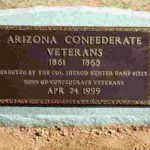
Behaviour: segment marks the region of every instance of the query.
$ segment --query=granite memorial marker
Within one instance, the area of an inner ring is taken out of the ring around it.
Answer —
[[[148,28],[111,27],[63,27],[47,26],[43,27],[23,26],[0,26],[0,47],[1,51],[0,58],[0,105],[47,105],[52,106],[57,105],[61,106],[102,105],[115,105],[119,106],[124,105],[149,105],[149,69],[150,29]]]

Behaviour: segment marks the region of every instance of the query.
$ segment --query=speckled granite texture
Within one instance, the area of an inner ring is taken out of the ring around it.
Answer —
[[[76,108],[56,107],[0,107],[0,124],[4,124],[10,126],[43,126],[66,125],[95,125],[123,123],[137,124],[142,125],[146,125],[150,124],[150,108],[116,108],[94,107],[86,108],[80,107]],[[32,8],[11,10],[0,10],[0,24],[3,25],[60,25],[83,26],[143,26],[147,27],[150,26],[150,13],[144,12],[137,12],[129,10],[124,10],[109,8],[80,7],[41,7]]]

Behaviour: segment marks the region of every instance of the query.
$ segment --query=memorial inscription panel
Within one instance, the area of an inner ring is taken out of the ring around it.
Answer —
[[[0,29],[0,105],[47,105],[52,106],[57,105],[61,106],[102,105],[114,105],[121,106],[121,105],[146,106],[150,105],[149,96],[149,66],[150,34],[150,28],[103,27],[44,27],[22,26],[1,26]]]

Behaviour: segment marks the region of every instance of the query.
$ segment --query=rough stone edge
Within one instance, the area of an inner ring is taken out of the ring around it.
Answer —
[[[111,13],[111,14],[120,16],[123,15],[130,16],[131,18],[131,16],[144,19],[150,19],[150,12],[142,11],[136,11],[129,9],[124,9],[109,7],[96,7],[80,6],[68,6],[70,7],[56,6],[51,7],[45,6],[35,6],[37,7],[24,8],[8,9],[0,10],[0,16],[8,15],[12,15],[28,13],[38,12],[41,11],[39,12],[56,11],[69,11],[67,10],[76,11],[74,10],[78,11],[79,10],[83,12],[88,12],[103,13],[107,14]]]
[[[145,120],[144,118],[142,119],[138,117],[132,116],[127,116],[119,117],[114,115],[104,116],[93,116],[89,117],[85,116],[64,116],[46,115],[41,115],[33,117],[21,117],[21,115],[12,115],[11,117],[8,115],[0,115],[0,126],[4,125],[5,126],[19,127],[20,126],[30,127],[37,126],[45,127],[62,126],[72,126],[91,125],[101,125],[120,124],[127,124],[138,125],[143,126],[141,125],[148,126],[150,125],[150,118],[149,116],[145,116]]]
[[[139,125],[143,125],[145,126],[150,125],[150,109],[148,108],[94,108],[96,109],[88,108],[75,108],[47,107],[31,107],[33,108],[25,107],[15,107],[17,108],[11,107],[7,107],[5,108],[1,108],[0,113],[0,125],[11,126],[24,126],[28,127],[37,126],[47,127],[52,126],[64,126],[68,125],[72,126],[89,125],[99,125],[120,124],[126,124]]]

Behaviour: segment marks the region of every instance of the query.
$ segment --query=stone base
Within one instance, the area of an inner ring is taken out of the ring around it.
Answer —
[[[150,124],[150,108],[120,108],[90,107],[86,108],[82,107],[75,108],[57,107],[0,107],[0,123],[5,125],[12,126],[43,126],[66,125],[93,125],[116,124],[131,124],[146,125]],[[35,8],[4,10],[0,10],[0,24],[3,25],[54,25],[85,26],[139,26],[150,27],[150,13],[144,12],[138,12],[130,10],[124,10],[111,8],[79,7],[33,7]]]

